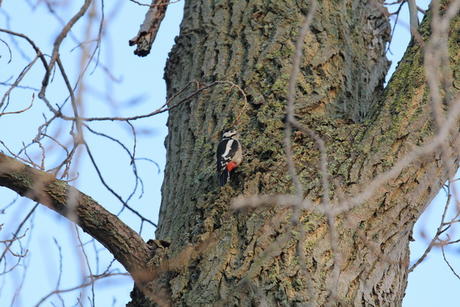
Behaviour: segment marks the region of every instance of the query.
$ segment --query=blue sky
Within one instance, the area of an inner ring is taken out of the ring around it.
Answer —
[[[180,25],[183,2],[172,4],[163,23],[150,55],[144,58],[135,57],[127,42],[136,34],[145,14],[146,9],[128,1],[115,1],[105,4],[105,17],[108,21],[106,34],[101,50],[99,68],[107,67],[112,73],[113,82],[109,82],[103,68],[94,70],[94,65],[90,65],[88,81],[88,91],[85,96],[85,114],[104,114],[131,115],[148,112],[161,106],[165,99],[165,85],[162,78],[164,64]],[[18,266],[10,275],[0,277],[0,296],[6,307],[12,302],[14,306],[33,306],[57,286],[60,264],[63,272],[58,288],[63,289],[77,286],[88,271],[77,245],[75,227],[65,219],[39,205],[21,233],[27,231],[24,243],[29,242],[27,263],[28,270]],[[137,191],[130,204],[151,220],[156,221],[161,197],[160,189],[165,162],[165,152],[163,143],[166,133],[166,114],[133,122],[138,130],[137,156],[154,160],[160,167],[143,160],[138,162],[139,171],[144,181],[144,192]],[[404,306],[456,306],[455,291],[460,284],[443,262],[439,251],[435,251],[418,269],[410,275]],[[35,8],[23,1],[5,0],[0,9],[0,27],[4,28],[8,22],[12,30],[30,35],[48,55],[60,24],[58,19],[51,16],[43,4]],[[108,184],[125,198],[131,193],[135,183],[129,163],[129,159],[115,143],[87,133],[86,138],[93,149],[95,157]],[[0,118],[1,139],[15,151],[33,138],[45,112],[42,101],[35,99],[30,110],[22,114]],[[82,154],[74,171],[77,179],[72,183],[84,192],[90,195],[114,213],[120,212],[121,204],[115,197],[102,188],[96,173],[86,155]],[[124,306],[129,300],[131,282],[128,277],[114,277],[96,282],[95,299],[97,306]],[[414,233],[416,240],[411,246],[413,260],[423,252],[426,240],[420,234],[422,230],[429,234],[434,232],[444,202],[440,194],[421,219]],[[6,209],[6,214],[0,214],[0,223],[5,225],[0,234],[0,238],[8,238],[23,218],[35,205],[30,201],[19,199],[14,205]],[[85,19],[77,23],[77,28],[62,49],[63,60],[72,80],[76,80],[78,67],[75,63],[79,58],[78,40],[73,40],[74,36],[82,40],[80,33],[85,26]],[[94,274],[102,272],[111,263],[112,257],[80,230],[79,234],[85,244]],[[10,78],[30,60],[26,57],[15,53],[10,64],[6,46],[0,42],[0,82],[11,82]],[[117,136],[132,148],[132,137],[129,127],[123,123],[92,123],[94,129]],[[389,56],[393,61],[392,70],[404,51],[409,38],[408,28],[403,25],[397,29]],[[21,109],[31,103],[32,90],[18,89],[13,92],[9,111]],[[67,96],[61,80],[56,75],[47,93],[55,103],[61,103]],[[43,69],[37,64],[22,84],[36,88],[40,86]],[[125,209],[120,215],[121,219],[138,231],[140,219]],[[68,20],[78,8],[71,1],[58,11],[64,20]],[[0,187],[0,209],[4,207],[17,196],[13,193]],[[63,124],[50,126],[50,132],[59,133],[63,141],[69,140],[67,125]],[[47,159],[47,166],[53,166],[63,154],[58,148],[53,148]],[[12,45],[17,44],[31,57],[30,47],[21,40],[11,41],[3,33],[0,38]],[[68,306],[77,303],[79,291],[60,295]],[[90,306],[89,300],[93,300],[92,291],[90,287],[80,294],[85,306]],[[44,301],[43,306],[61,306],[60,298],[55,295]],[[154,227],[144,225],[142,234],[145,239],[153,238]],[[15,293],[24,273],[25,279],[22,289],[15,297]],[[457,251],[451,249],[450,258],[456,256]],[[123,271],[117,263],[111,267]],[[62,265],[60,263],[59,248],[62,254]],[[88,42],[90,48],[94,48],[94,43]],[[2,86],[0,90],[1,95],[6,88]],[[95,250],[99,251],[97,262]]]

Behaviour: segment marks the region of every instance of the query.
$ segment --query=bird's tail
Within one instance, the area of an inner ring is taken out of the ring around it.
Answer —
[[[230,172],[226,169],[224,169],[219,175],[218,177],[220,186],[223,186],[229,181],[230,177]]]

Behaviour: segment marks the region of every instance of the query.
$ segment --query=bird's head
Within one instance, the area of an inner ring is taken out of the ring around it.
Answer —
[[[224,132],[222,136],[222,138],[237,138],[238,136],[238,132],[235,130],[229,130],[225,132]]]

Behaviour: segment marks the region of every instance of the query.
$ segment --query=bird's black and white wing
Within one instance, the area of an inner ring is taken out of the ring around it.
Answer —
[[[219,182],[220,185],[222,186],[226,184],[230,178],[230,172],[227,168],[228,163],[232,161],[237,154],[240,149],[240,145],[238,141],[234,139],[230,138],[224,138],[218,145],[216,155],[216,159],[217,165],[216,165]]]

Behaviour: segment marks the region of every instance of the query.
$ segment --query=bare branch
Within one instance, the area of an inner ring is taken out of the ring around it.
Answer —
[[[130,228],[114,215],[109,212],[88,196],[70,186],[66,182],[56,179],[53,175],[32,168],[12,158],[0,153],[0,186],[4,186],[15,191],[19,194],[34,200],[66,217],[69,212],[68,203],[68,198],[69,194],[74,194],[77,205],[74,211],[78,218],[77,222],[80,227],[106,247],[123,266],[132,274],[144,270],[147,262],[150,257],[148,246],[138,234]]]
[[[6,115],[19,114],[25,112],[30,109],[33,105],[33,100],[32,100],[29,106],[23,109],[15,111],[6,112],[0,113],[0,116]]]
[[[417,8],[416,1],[414,0],[407,0],[408,5],[409,9],[410,21],[410,29],[411,33],[414,37],[416,36],[420,36],[417,29],[418,29],[419,23],[417,13]]]
[[[3,32],[11,35],[20,37],[25,39],[32,47],[41,61],[45,69],[47,75],[49,75],[51,70],[46,60],[44,55],[32,39],[30,39],[27,35],[20,33],[19,33],[5,29],[0,28],[0,32]]]
[[[58,289],[54,291],[53,291],[41,299],[35,306],[37,307],[39,306],[49,298],[54,295],[57,294],[63,293],[70,292],[90,286],[96,281],[99,280],[109,277],[118,276],[125,276],[129,274],[125,273],[105,273],[107,274],[96,275],[91,277],[90,281],[84,283],[77,286],[65,289]]]
[[[84,143],[85,147],[86,150],[95,169],[101,182],[108,191],[113,195],[123,204],[123,208],[127,208],[129,210],[141,219],[142,222],[147,222],[153,226],[157,227],[157,224],[146,218],[142,215],[136,210],[130,206],[128,204],[119,194],[108,185],[104,179],[100,170],[95,160],[87,143]]]
[[[296,92],[297,77],[300,70],[300,62],[302,57],[304,41],[305,37],[309,31],[309,28],[312,20],[316,5],[316,1],[314,1],[308,15],[304,20],[301,27],[298,38],[297,37],[295,52],[293,56],[292,65],[288,86],[288,93],[286,111],[287,119],[285,125],[285,132],[284,143],[289,174],[290,175],[294,186],[296,190],[296,193],[299,203],[303,197],[303,188],[297,175],[295,168],[293,156],[291,140],[292,128],[291,122],[294,120],[294,103]]]
[[[39,98],[42,99],[45,97],[46,90],[49,82],[50,73],[53,69],[56,62],[58,60],[60,47],[64,39],[77,21],[84,15],[91,4],[92,0],[85,0],[85,1],[80,9],[70,20],[63,28],[55,40],[53,46],[53,50],[49,64],[48,69],[42,81],[42,87],[38,95]],[[47,106],[52,108],[50,104]]]
[[[140,27],[140,29],[137,35],[129,41],[129,46],[137,45],[137,47],[133,54],[143,57],[147,56],[150,52],[152,46],[157,34],[162,21],[165,15],[169,4],[169,0],[152,0],[152,4],[147,12],[143,23]]]
[[[13,239],[9,242],[2,253],[0,257],[0,262],[2,261],[6,254],[6,253],[10,248],[13,243],[18,237],[18,235],[20,231],[26,222],[31,216],[33,212],[34,212],[38,205],[37,203],[29,212],[19,225],[13,235]],[[1,169],[0,167],[0,171],[1,173]]]
[[[459,279],[460,279],[460,275],[457,273],[448,260],[446,254],[445,255],[445,250],[444,246],[441,246],[441,247],[443,258],[445,262],[448,266],[452,273]]]
[[[80,117],[68,116],[62,113],[61,110],[58,110],[53,107],[46,97],[41,97],[42,100],[44,100],[47,106],[54,115],[59,118],[70,121],[106,121],[129,121],[141,119],[151,117],[162,113],[167,112],[178,107],[184,103],[189,101],[193,98],[197,96],[202,92],[206,90],[215,86],[224,84],[225,85],[235,86],[234,82],[228,81],[223,80],[221,81],[215,81],[205,85],[201,85],[196,81],[191,81],[177,94],[168,99],[161,107],[151,112],[144,114],[126,117],[111,117],[107,116],[101,117]],[[178,96],[180,94],[188,88],[191,84],[195,84],[199,87],[195,91],[183,98],[173,104],[174,105],[169,106]]]
[[[438,240],[440,235],[443,231],[442,230],[443,226],[445,226],[444,222],[450,202],[451,197],[451,193],[449,191],[447,198],[442,215],[440,223],[438,227],[435,235],[421,257],[408,269],[408,273],[410,273],[421,263],[422,263],[427,256],[435,245],[436,241]]]
[[[20,73],[16,79],[10,86],[3,96],[0,102],[0,108],[5,104],[5,100],[9,99],[11,93],[15,88],[19,87],[19,83],[21,82],[24,77],[34,65],[38,58],[38,56],[36,56]],[[5,110],[8,103],[3,107],[3,110]],[[32,102],[30,107],[24,110],[25,111],[29,109],[32,105]],[[6,113],[9,114],[15,114],[13,113]],[[3,115],[5,114],[4,112]]]

